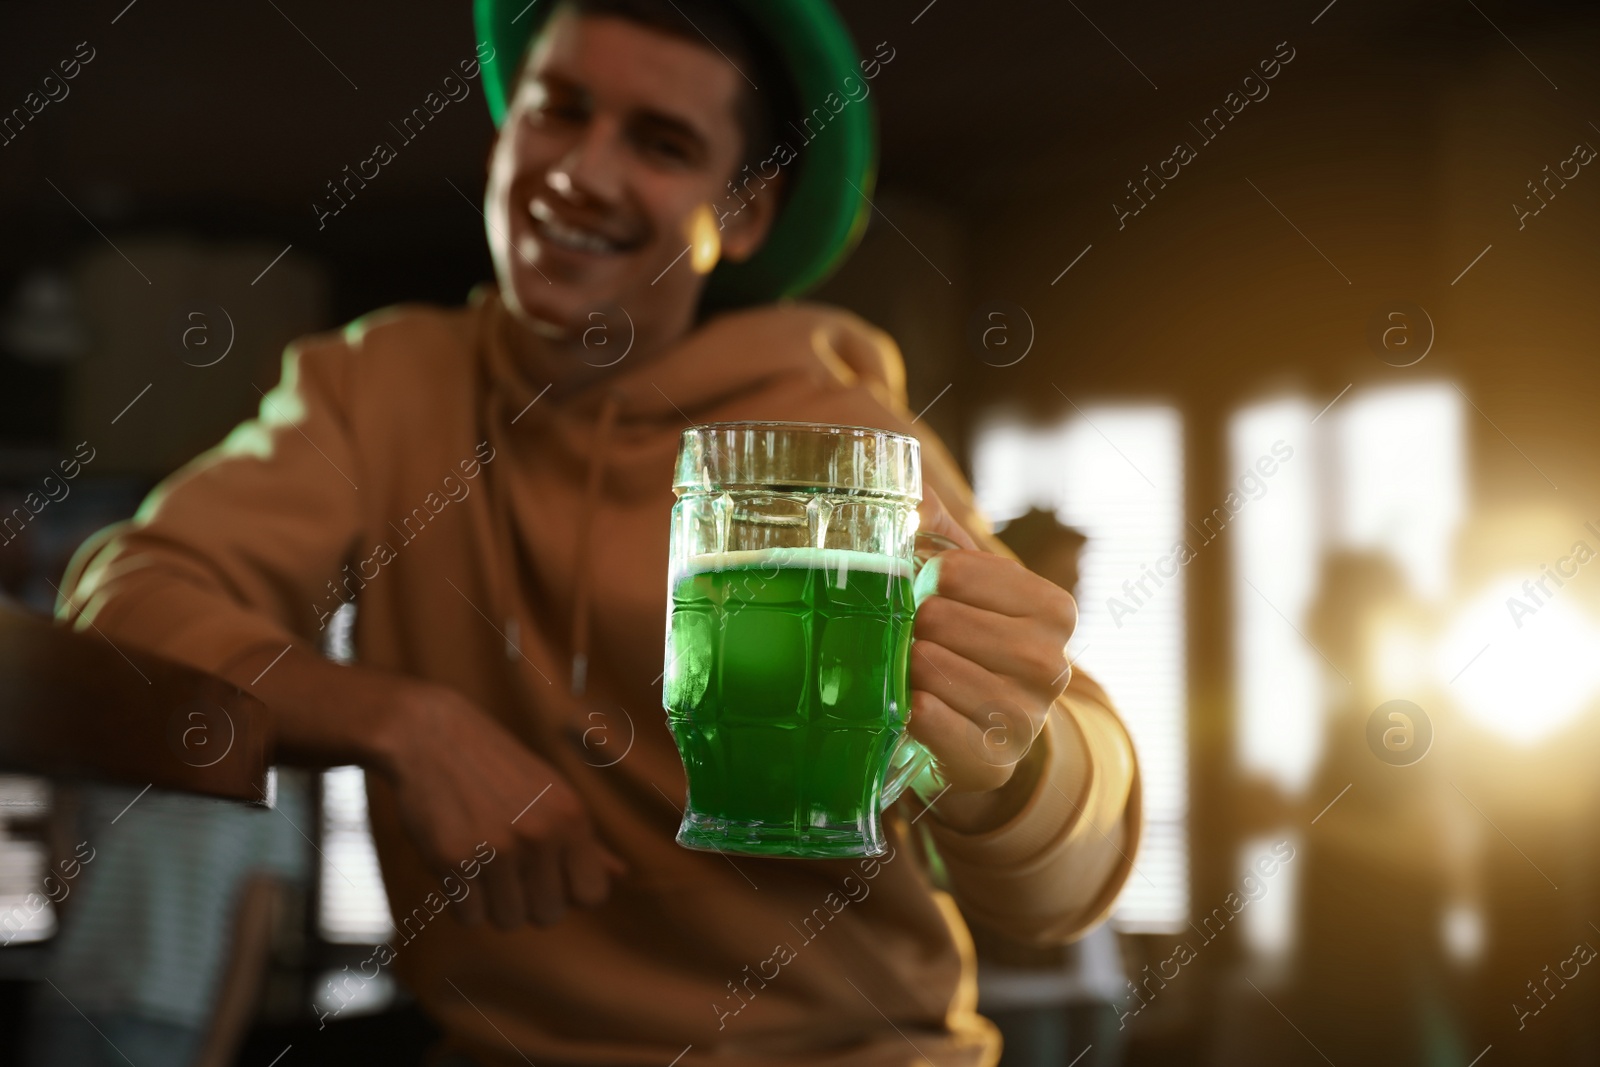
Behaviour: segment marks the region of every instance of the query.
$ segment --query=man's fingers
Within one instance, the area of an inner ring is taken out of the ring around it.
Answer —
[[[1064,688],[1069,674],[1066,641],[1056,642],[1052,631],[1044,630],[1027,620],[1006,616],[947,597],[934,595],[926,599],[917,610],[914,630],[917,641],[939,645],[973,662],[995,674],[1015,678],[1045,691],[1054,685],[1057,692]]]
[[[583,841],[577,843],[572,847],[582,847],[591,855],[610,880],[617,880],[627,875],[630,869],[626,863],[603,844],[597,836],[591,835]]]
[[[965,724],[944,721],[949,736],[944,737],[945,752],[935,751],[946,777],[960,788],[992,788],[1003,783],[1010,770],[1026,756],[1043,725],[1048,706],[1041,710],[1038,702],[1008,679],[997,677],[964,658],[935,644],[919,641],[914,643],[911,677],[913,707],[921,696],[935,699],[939,707],[965,720]],[[996,781],[990,771],[997,768],[1004,772]],[[946,718],[935,713],[936,724]]]
[[[502,849],[499,863],[484,864],[480,885],[456,902],[456,915],[465,926],[481,923],[486,916],[499,928],[508,930],[530,922],[548,926],[561,922],[570,904],[594,908],[608,900],[613,882],[628,872],[627,865],[593,838],[565,845],[552,841],[524,841],[517,857]]]
[[[523,884],[529,918],[540,925],[553,925],[561,920],[567,909],[566,887],[562,875],[562,848],[554,842],[537,842],[526,845],[522,864]]]
[[[509,930],[519,926],[527,921],[522,878],[514,862],[502,852],[501,861],[484,866],[485,889],[487,898],[486,907],[491,921],[499,928]]]
[[[462,882],[466,889],[466,893],[459,900],[455,900],[455,907],[452,912],[463,925],[474,926],[482,923],[486,916],[484,901],[484,885],[473,885],[469,879]],[[455,871],[449,871],[443,878],[459,877]]]
[[[573,901],[580,906],[593,908],[603,903],[609,897],[611,877],[603,850],[596,843],[580,844],[568,847],[564,852],[565,866],[570,894]]]
[[[1020,618],[1035,618],[1071,633],[1077,622],[1076,603],[1068,593],[1008,558],[984,552],[945,552],[937,558],[938,571],[935,593],[999,614]]]
[[[942,702],[988,732],[1002,724],[1016,747],[1024,750],[1042,726],[1049,705],[1009,677],[994,674],[973,661],[931,641],[918,640],[913,643],[910,676],[911,687],[938,696]]]
[[[998,788],[1008,780],[1019,757],[990,760],[976,756],[987,745],[984,733],[972,720],[953,709],[938,697],[926,691],[915,691],[911,698],[911,714],[908,728],[912,736],[932,754],[943,777],[956,791],[975,792]]]
[[[926,532],[937,534],[950,539],[963,548],[971,550],[978,549],[975,541],[951,516],[934,490],[930,487],[925,487],[923,499],[918,509],[921,517],[919,529]]]

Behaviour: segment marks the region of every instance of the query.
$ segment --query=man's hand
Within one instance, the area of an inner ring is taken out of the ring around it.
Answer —
[[[951,791],[940,805],[941,816],[975,830],[997,823],[1031,791],[1032,781],[1012,781],[1019,764],[1031,768],[1036,761],[1023,762],[1071,675],[1066,646],[1077,624],[1076,604],[1068,593],[1008,558],[979,550],[930,491],[922,507],[923,529],[942,535],[963,546],[937,554],[926,566],[934,573],[934,591],[917,610],[911,660],[911,734],[933,754]]]
[[[486,841],[494,858],[482,865],[482,894],[469,894],[459,901],[459,917],[468,924],[481,921],[485,912],[498,928],[510,929],[528,922],[549,926],[561,920],[569,905],[596,908],[608,898],[612,880],[626,872],[626,866],[599,841],[584,805],[568,781],[481,710],[450,689],[421,683],[403,683],[399,711],[385,746],[381,768],[392,783],[403,824],[425,861],[441,874],[450,873]]]
[[[560,920],[569,905],[596,907],[608,897],[613,879],[627,872],[623,863],[601,844],[579,796],[557,771],[471,701],[449,688],[359,666],[340,666],[299,645],[283,650],[264,648],[234,664],[228,675],[266,703],[273,716],[277,759],[316,767],[356,763],[381,776],[392,789],[405,829],[424,861],[440,876],[461,876],[463,861],[479,862],[481,881],[450,910],[465,922],[478,922],[486,915],[505,930],[530,921],[546,926]],[[485,841],[495,852],[476,851]]]

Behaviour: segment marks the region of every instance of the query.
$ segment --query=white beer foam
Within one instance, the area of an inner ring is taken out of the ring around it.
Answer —
[[[866,572],[909,578],[913,576],[912,563],[908,560],[853,550],[804,547],[699,554],[673,566],[671,578],[674,584],[682,578],[704,573],[735,569],[748,570],[770,569],[775,566],[787,569],[815,569],[829,572],[829,584],[843,588],[851,572]]]

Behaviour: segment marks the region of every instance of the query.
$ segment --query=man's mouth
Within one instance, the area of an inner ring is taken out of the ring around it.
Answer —
[[[619,238],[576,223],[559,219],[549,205],[536,198],[528,203],[528,212],[533,224],[534,232],[540,241],[571,251],[599,255],[613,255],[632,251],[638,242]]]

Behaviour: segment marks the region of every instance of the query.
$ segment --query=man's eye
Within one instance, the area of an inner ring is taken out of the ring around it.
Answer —
[[[575,102],[545,99],[529,109],[528,114],[531,120],[540,125],[574,125],[583,123],[587,117],[586,111],[582,105]]]
[[[525,87],[523,101],[527,118],[530,122],[541,125],[558,124],[563,125],[581,123],[587,119],[587,106],[580,95],[534,83]]]
[[[692,156],[690,148],[679,140],[672,138],[646,135],[640,139],[642,148],[649,155],[676,163],[690,162]]]

